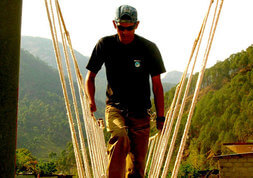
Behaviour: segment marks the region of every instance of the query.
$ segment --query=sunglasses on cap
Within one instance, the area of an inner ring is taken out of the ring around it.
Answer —
[[[131,31],[135,29],[136,25],[135,23],[134,25],[126,27],[120,26],[122,25],[117,25],[117,28],[121,31],[128,30],[126,31]]]

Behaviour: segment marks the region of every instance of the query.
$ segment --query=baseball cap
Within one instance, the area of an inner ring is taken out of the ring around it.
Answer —
[[[137,21],[137,11],[134,7],[127,5],[121,5],[121,6],[117,8],[116,13],[115,21],[119,23],[120,22],[132,23],[136,23]]]

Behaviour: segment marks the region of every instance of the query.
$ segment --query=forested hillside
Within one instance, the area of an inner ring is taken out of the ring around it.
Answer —
[[[50,150],[54,150],[57,152],[64,148],[67,142],[70,141],[70,135],[64,102],[59,79],[57,71],[52,69],[43,62],[26,51],[22,50],[21,49],[20,71],[19,98],[18,123],[18,148],[27,148],[36,156],[46,157]]]
[[[39,59],[30,54],[29,51],[21,50],[20,71],[19,96],[18,125],[18,148],[27,148],[36,156],[46,158],[51,151],[57,152],[61,151],[71,139],[64,101],[60,82],[58,72]],[[103,109],[104,104],[97,100],[98,109],[97,116],[101,118],[104,114]]]
[[[229,58],[222,62],[217,62],[217,64],[206,70],[200,94],[193,118],[184,157],[183,165],[180,169],[187,169],[193,172],[197,170],[203,170],[217,168],[212,156],[229,153],[231,152],[221,144],[223,143],[240,142],[252,142],[253,138],[253,59],[253,45],[239,53],[231,55]],[[166,94],[166,102],[168,107],[176,88],[174,88]],[[191,94],[188,98],[188,107],[189,105],[198,75],[196,74],[193,79],[193,84],[191,88]],[[186,119],[186,112],[184,115],[184,123]],[[182,134],[183,129],[179,130]]]
[[[22,39],[21,43],[21,47],[26,50],[33,55],[43,61],[47,64],[55,69],[57,69],[57,64],[55,58],[54,49],[51,40],[44,38],[37,37],[23,36]],[[105,98],[106,82],[105,71],[103,67],[100,72],[98,74],[96,78],[96,87],[97,85],[96,92],[96,99],[104,104]],[[85,78],[87,72],[86,67],[89,57],[85,56],[82,55],[82,54],[75,50],[75,54],[79,67],[81,73],[84,78]],[[65,66],[65,60],[62,60],[64,72],[66,76],[67,74],[67,70]],[[60,44],[60,48],[62,59],[64,59],[63,48],[61,42]],[[72,73],[74,74],[74,66],[72,60],[70,60],[70,64]],[[75,78],[75,75],[72,76]]]

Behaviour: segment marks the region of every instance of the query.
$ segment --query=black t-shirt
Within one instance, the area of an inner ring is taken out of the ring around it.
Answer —
[[[163,63],[161,55],[158,49],[155,44],[142,37],[136,35],[132,43],[126,45],[120,42],[117,35],[105,37],[99,40],[94,49],[91,56],[86,68],[92,72],[97,73],[105,63],[106,73],[108,83],[106,95],[107,95],[107,99],[106,103],[118,107],[126,108],[130,111],[142,111],[151,107],[150,96],[150,92],[149,75],[154,76],[162,73],[166,71]]]

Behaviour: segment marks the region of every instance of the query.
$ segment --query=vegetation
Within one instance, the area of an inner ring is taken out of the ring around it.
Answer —
[[[181,168],[182,175],[186,175],[186,172],[190,172],[190,175],[195,175],[197,170],[208,170],[218,168],[211,156],[231,153],[229,150],[222,146],[223,143],[240,142],[246,142],[253,139],[253,69],[253,46],[250,46],[247,50],[230,56],[229,58],[222,62],[217,62],[217,64],[211,68],[206,70],[200,93],[193,117],[185,152]],[[194,89],[197,80],[198,74],[193,77],[193,82],[186,106],[186,111],[184,112],[182,127],[187,119],[187,114]],[[167,106],[168,107],[172,101],[175,87],[165,94]],[[181,137],[183,131],[181,128],[179,136]],[[179,145],[179,138],[177,141],[177,145]]]
[[[57,167],[58,172],[62,173],[63,174],[69,174],[76,175],[77,173],[76,167],[76,163],[74,154],[73,147],[72,143],[67,143],[67,144],[65,148],[59,155],[55,154],[54,159],[54,161]]]
[[[38,163],[36,159],[31,153],[28,149],[22,148],[16,150],[16,172],[19,173],[25,173],[27,172],[32,173],[36,172],[36,167],[37,163]]]
[[[65,104],[60,83],[58,72],[39,59],[35,57],[25,50],[21,50],[20,76],[18,122],[18,148],[28,148],[36,157],[47,159],[48,155],[52,150],[57,153],[64,149],[65,145],[71,140],[70,131],[68,121],[66,114]],[[97,117],[102,117],[104,114],[103,107],[103,103],[97,100],[97,107],[99,111],[96,114]],[[71,96],[69,93],[69,97],[71,100]],[[80,107],[78,111],[81,111]]]
[[[51,149],[57,152],[63,149],[66,144],[71,138],[66,115],[65,107],[58,75],[56,71],[49,67],[43,62],[36,58],[26,51],[21,50],[20,78],[18,124],[18,148],[27,148],[36,156],[42,158],[46,158]]]
[[[51,161],[46,162],[44,161],[38,161],[31,153],[28,149],[22,148],[16,150],[16,173],[19,174],[30,174],[51,175],[57,171],[55,163]]]
[[[19,174],[37,174],[44,175],[61,174],[65,174],[76,175],[77,171],[76,170],[74,153],[72,144],[68,143],[63,151],[58,155],[56,153],[52,152],[48,155],[49,159],[48,161],[43,161],[45,160],[38,159],[32,155],[32,154],[29,150],[25,148],[21,148],[16,150],[16,173]]]

